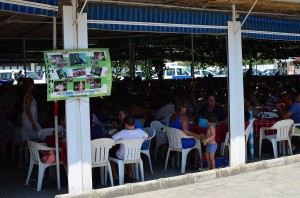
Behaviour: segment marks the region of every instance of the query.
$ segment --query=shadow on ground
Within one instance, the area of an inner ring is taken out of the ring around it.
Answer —
[[[50,197],[54,197],[55,195],[68,193],[67,178],[63,167],[61,167],[61,183],[62,189],[57,191],[56,180],[54,179],[49,179],[49,171],[47,171],[43,181],[42,190],[39,192],[36,191],[37,179],[37,171],[39,167],[35,166],[28,187],[25,184],[28,168],[22,169],[17,169],[14,162],[8,165],[0,165],[0,198],[11,198],[9,197],[17,198],[29,198],[42,197],[46,198]],[[148,160],[143,155],[145,178],[145,180],[153,180],[155,179],[176,176],[180,175],[180,167],[171,167],[171,161],[169,164],[167,171],[164,171],[164,164],[165,158],[159,155],[157,162],[153,162],[153,171],[155,173],[151,176],[148,164]],[[253,160],[248,160],[248,163],[269,159],[273,159],[273,152],[272,147],[270,143],[264,142],[262,157],[260,159],[257,155]],[[93,188],[96,189],[104,188],[107,186],[101,186],[100,184],[99,171],[95,169],[93,179]],[[198,172],[198,169],[187,169],[187,173]],[[300,145],[300,139],[296,139],[293,144]],[[298,146],[298,149],[293,153],[299,155],[300,147]],[[158,154],[162,154],[161,152]]]

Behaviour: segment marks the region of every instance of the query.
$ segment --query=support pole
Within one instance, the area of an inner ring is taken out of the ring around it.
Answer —
[[[195,82],[194,71],[195,71],[194,64],[194,45],[193,34],[191,34],[191,56],[192,60],[191,65],[191,70],[192,86],[192,87],[193,90],[191,91],[195,92]]]
[[[252,55],[252,50],[250,47],[249,51],[250,55],[249,70],[252,71],[252,73],[250,73],[250,76],[252,76],[253,70],[253,66]]]
[[[73,193],[87,191],[91,191],[92,189],[91,155],[90,130],[90,115],[89,98],[77,98],[66,100],[66,118],[67,140],[68,174],[68,183],[69,193]],[[77,8],[77,1],[73,0],[72,2],[72,6],[63,6],[63,23],[64,49],[88,49],[87,18],[87,14],[85,13],[79,18],[78,23],[74,23],[77,17],[76,6]]]
[[[57,21],[56,17],[53,17],[53,48],[54,50],[57,49],[57,28],[56,30]]]
[[[131,69],[133,78],[132,78],[134,81],[135,77],[136,66],[135,61],[135,48],[136,47],[132,46],[132,71]]]
[[[129,42],[129,61],[130,59],[129,72],[130,78],[133,82],[134,78],[134,74],[133,67],[134,67],[133,54],[134,52],[133,51],[134,49],[132,45],[132,41],[130,39]]]
[[[57,188],[60,189],[61,189],[60,174],[60,167],[59,150],[58,133],[58,103],[56,99],[54,102],[54,117],[55,135],[55,140],[56,154],[55,152],[56,158],[56,164],[57,182]],[[57,36],[56,27],[56,17],[53,17],[53,49],[54,51],[57,47],[56,40]]]
[[[240,22],[235,21],[235,6],[233,6],[233,21],[228,21],[228,56],[229,78],[229,120],[230,142],[230,166],[245,164],[245,141],[244,130],[245,132],[244,123],[244,107],[243,84],[242,54],[241,31],[239,28],[240,26]]]
[[[55,145],[56,151],[55,149],[56,154],[55,152],[56,158],[56,165],[57,181],[57,188],[60,189],[61,189],[60,174],[60,167],[59,150],[58,133],[58,104],[56,99],[54,102],[54,113],[55,135]]]
[[[25,79],[27,77],[26,66],[26,61],[27,63],[26,58],[26,42],[24,37],[23,39],[23,50],[24,64],[23,69],[24,67],[24,71]]]

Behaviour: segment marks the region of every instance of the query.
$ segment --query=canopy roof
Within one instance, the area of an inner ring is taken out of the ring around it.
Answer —
[[[25,39],[26,51],[26,58],[28,62],[38,59],[42,60],[42,55],[41,51],[52,48],[52,37],[53,31],[52,20],[52,16],[57,16],[57,28],[58,48],[62,48],[62,34],[61,13],[63,5],[70,5],[70,0],[0,0],[0,24],[2,31],[0,31],[0,62],[16,62],[23,59],[23,39]],[[226,16],[226,19],[230,19],[232,4],[236,4],[236,10],[243,18],[255,2],[255,0],[182,0],[124,0],[120,1],[98,0],[88,0],[87,8],[94,4],[109,6],[136,7],[156,10],[163,9],[187,11],[199,11],[207,13],[215,13],[221,16]],[[267,19],[277,20],[277,22],[287,20],[292,22],[298,25],[290,26],[299,28],[300,10],[300,2],[297,0],[291,0],[287,1],[281,0],[258,0],[249,18],[249,24],[245,23],[245,30],[262,19],[258,17],[264,17]],[[163,43],[156,41],[162,39],[169,39],[173,40],[180,36],[167,36],[164,34],[122,32],[111,32],[109,28],[103,28],[95,27],[97,23],[90,23],[89,28],[98,28],[97,30],[89,29],[89,41],[90,47],[108,47],[113,50],[121,44],[125,49],[128,45],[128,39],[139,39],[144,41],[151,40],[155,43]],[[221,33],[225,34],[227,30],[222,30],[218,29],[218,32],[202,32],[203,34],[212,33],[212,34]],[[275,38],[273,34],[265,38],[269,39],[287,39],[283,36]],[[201,40],[205,40],[205,36],[198,35],[197,37]],[[291,30],[287,29],[287,32],[298,33],[297,30]],[[80,0],[80,9],[85,0]],[[244,35],[251,34],[246,32]],[[120,55],[125,52],[119,52]],[[261,27],[265,27],[262,23]],[[119,40],[123,40],[122,44]]]
[[[89,0],[89,2],[99,2],[112,4],[144,6],[153,7],[165,7],[183,9],[200,9],[208,11],[218,11],[225,12],[223,11],[231,12],[231,5],[235,4],[238,11],[244,13],[249,11],[249,10],[255,2],[255,0],[179,0],[181,1],[175,0],[124,0],[120,1],[100,0]],[[282,16],[290,18],[294,18],[299,19],[300,9],[300,1],[296,0],[259,0],[253,10],[253,13],[256,14],[267,16],[271,15],[275,17]]]

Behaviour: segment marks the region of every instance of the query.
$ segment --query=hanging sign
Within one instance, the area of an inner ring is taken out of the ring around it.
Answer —
[[[79,97],[91,97],[106,96],[111,94],[112,77],[111,70],[111,62],[108,49],[104,48],[98,49],[67,50],[61,50],[45,51],[44,56],[46,68],[47,90],[47,101],[60,100],[64,100]]]

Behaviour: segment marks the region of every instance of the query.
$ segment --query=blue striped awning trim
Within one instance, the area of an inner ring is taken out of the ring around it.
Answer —
[[[123,31],[144,32],[149,32],[170,33],[188,33],[209,34],[214,34],[221,33],[225,34],[227,31],[226,29],[208,28],[199,28],[179,27],[161,26],[157,26],[139,25],[135,25],[115,24],[93,23],[89,23],[87,28],[96,29],[108,30]]]
[[[291,41],[300,41],[300,35],[296,36],[297,35],[293,36],[285,35],[284,33],[280,34],[280,33],[273,34],[261,33],[246,33],[242,32],[242,37],[258,39],[273,40]]]
[[[50,5],[57,6],[59,1],[60,0],[23,0],[26,1],[38,3]]]
[[[126,6],[89,3],[86,8],[86,10],[88,17],[88,27],[97,29],[123,31],[146,32],[175,33],[194,33],[213,34],[226,33],[227,21],[231,21],[231,15],[228,13],[208,12],[197,10],[186,10],[146,7]],[[249,16],[244,24],[242,28],[242,36],[260,39],[291,40],[291,41],[300,40],[300,20],[296,20],[280,19],[268,17],[254,16]],[[244,16],[240,16],[240,20],[244,20]]]
[[[206,12],[201,12],[194,10],[186,10],[170,9],[160,8],[144,7],[122,6],[117,5],[97,4],[88,4],[86,7],[86,11],[88,16],[88,20],[99,20],[122,21],[130,21],[139,22],[158,23],[181,24],[204,25],[209,25],[222,26],[227,25],[227,21],[230,20],[230,14]]]
[[[265,17],[253,16],[249,16],[246,21],[242,28],[244,30],[253,30],[257,31],[274,32],[280,32],[287,33],[300,34],[300,20],[294,20],[275,18]],[[241,17],[242,21],[244,17]]]
[[[18,13],[22,13],[36,15],[51,16],[55,16],[57,12],[58,8],[57,6],[58,0],[28,0],[9,2],[2,0],[0,0],[0,10],[14,12]]]

